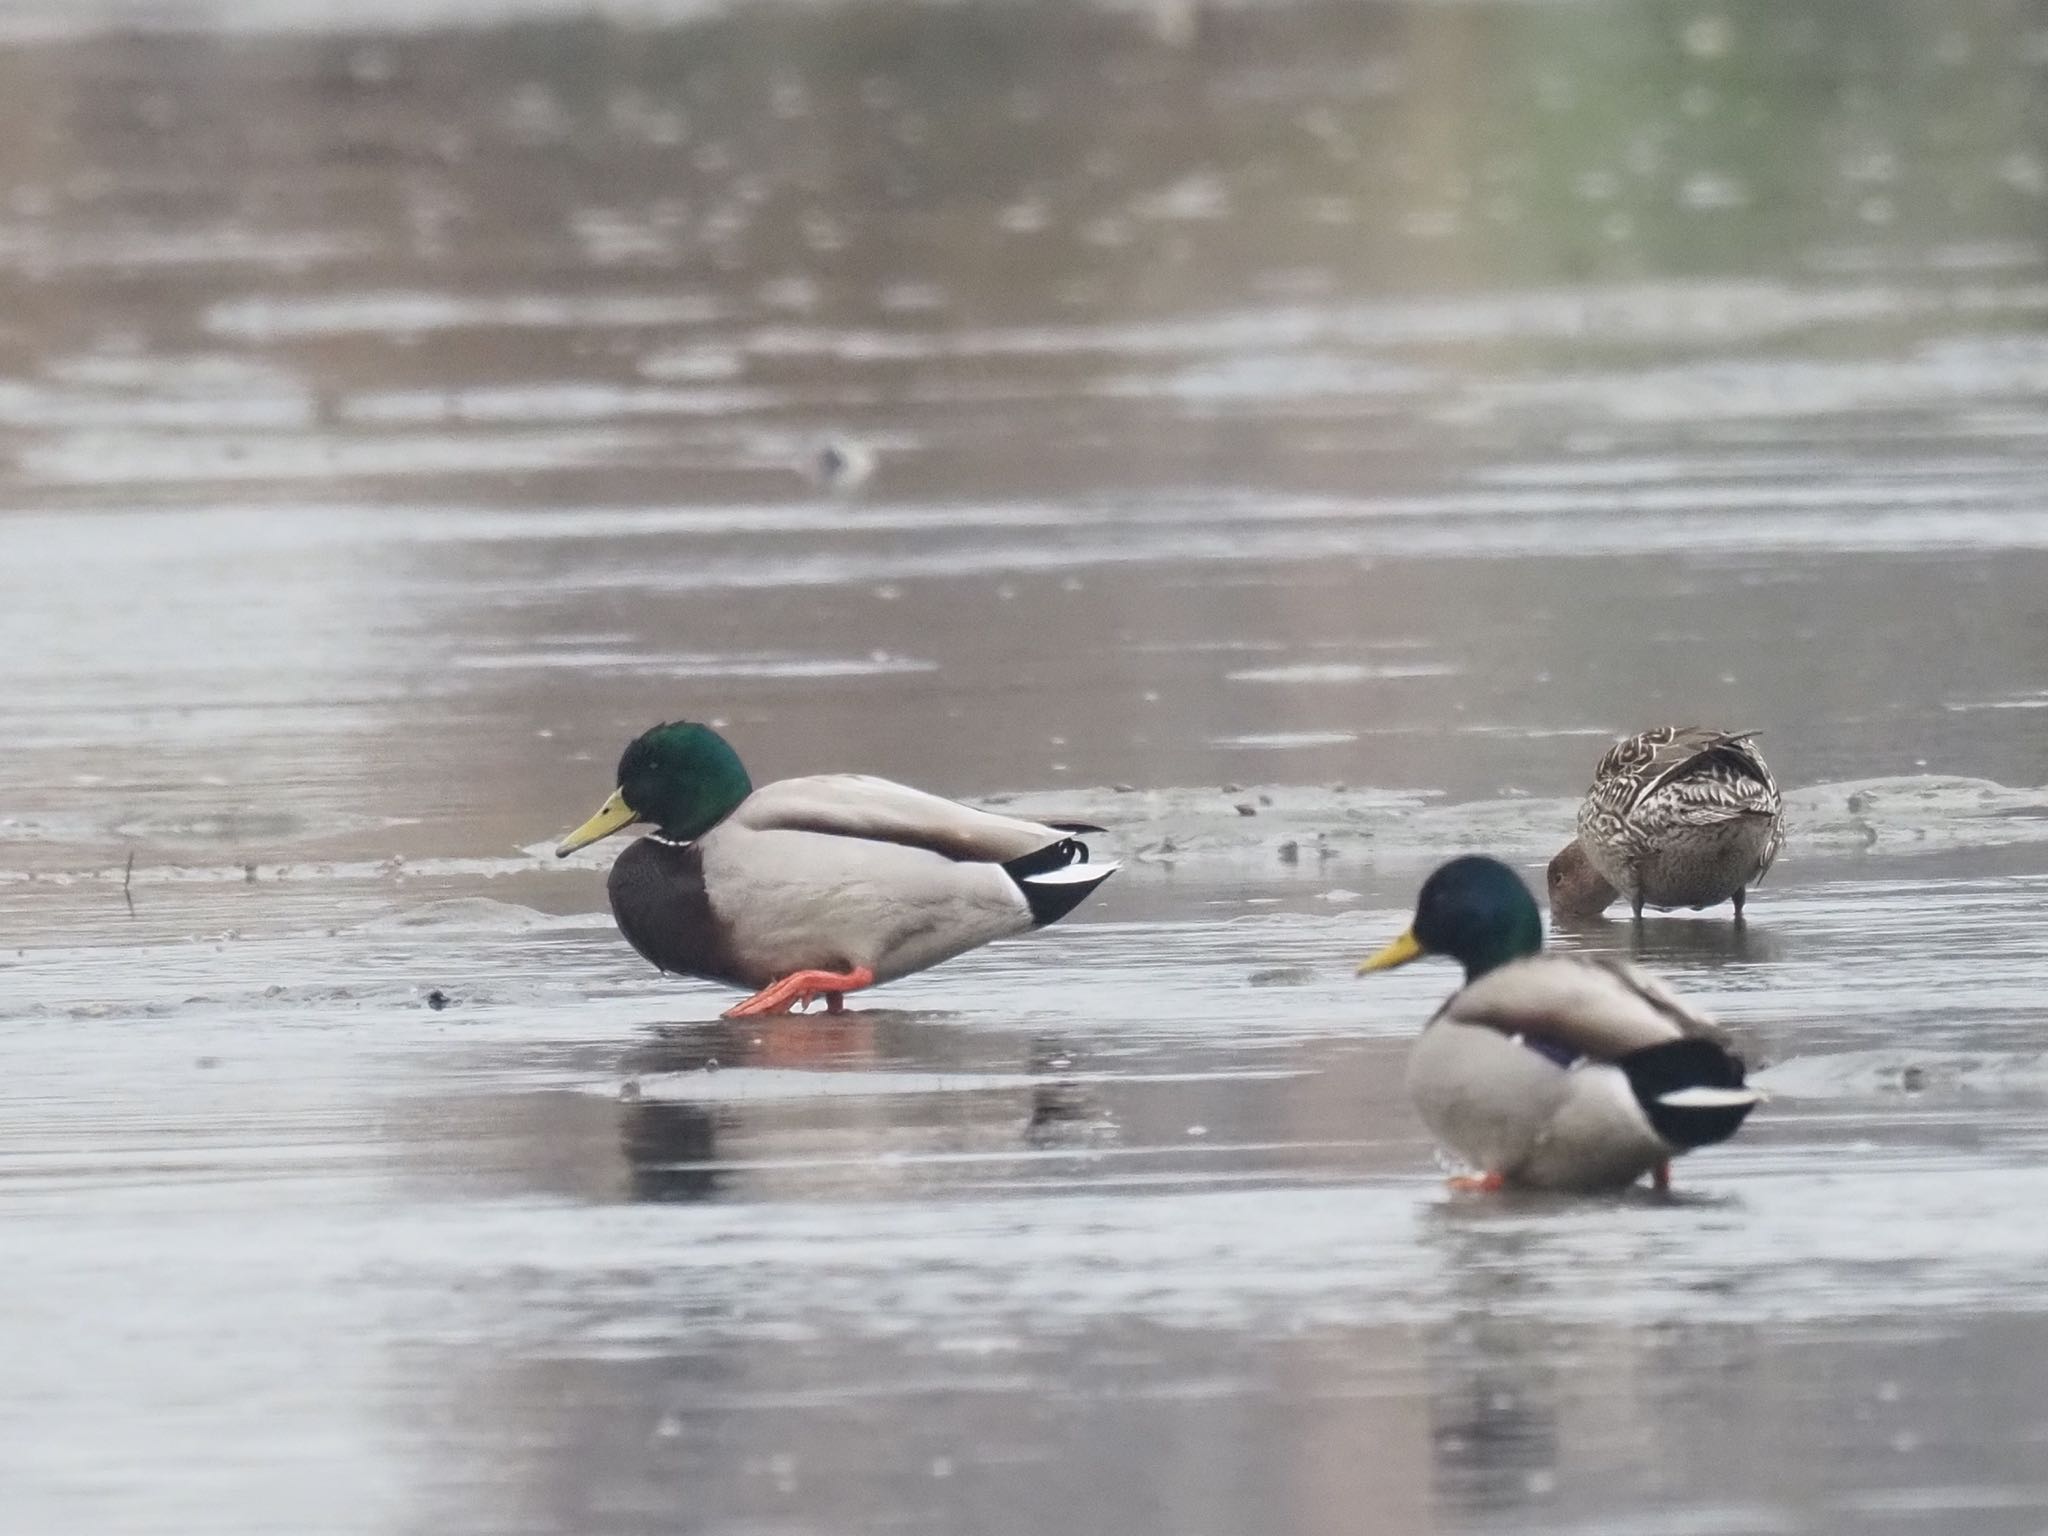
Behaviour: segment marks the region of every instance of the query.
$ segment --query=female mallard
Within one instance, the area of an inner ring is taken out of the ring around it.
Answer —
[[[1070,833],[1103,830],[1080,823],[1038,823],[989,813],[872,776],[824,775],[785,780],[755,789],[731,745],[705,724],[678,721],[653,728],[629,744],[619,761],[616,792],[556,848],[560,857],[637,822],[654,826],[613,863],[607,890],[618,927],[635,949],[660,969],[759,990],[726,1012],[729,1018],[784,1012],[820,996],[837,1013],[843,994],[921,970],[997,938],[1053,922],[1074,908],[1118,867],[1089,863],[1089,849]]]
[[[1582,844],[1575,838],[1554,856],[1547,868],[1547,891],[1553,921],[1598,918],[1612,904],[1618,893],[1593,867]]]
[[[1727,733],[1694,727],[1660,727],[1620,741],[1601,758],[1577,819],[1578,843],[1593,876],[1629,901],[1637,919],[1645,906],[1705,908],[1732,899],[1737,920],[1741,920],[1747,887],[1763,878],[1782,847],[1781,802],[1777,786],[1748,733]],[[1591,915],[1613,898],[1600,898],[1598,883],[1574,885],[1587,893],[1570,915]],[[1569,848],[1553,864],[1568,860]]]
[[[1360,973],[1389,969],[1433,953],[1455,958],[1465,966],[1466,982],[1430,1020],[1411,1053],[1407,1079],[1410,1096],[1433,1136],[1482,1172],[1457,1186],[1493,1190],[1507,1184],[1576,1191],[1626,1187],[1648,1171],[1667,1188],[1669,1158],[1731,1137],[1762,1095],[1744,1085],[1744,1066],[1714,1022],[1687,1007],[1651,976],[1621,962],[1542,953],[1543,925],[1534,899],[1516,872],[1492,858],[1466,855],[1442,866],[1424,883],[1410,930],[1359,966]]]

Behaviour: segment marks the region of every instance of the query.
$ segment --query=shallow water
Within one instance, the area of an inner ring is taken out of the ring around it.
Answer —
[[[1987,4],[1183,6],[472,4],[24,2],[0,23],[0,1206],[8,1235],[0,1475],[19,1531],[1835,1532],[2048,1530],[2048,1235],[2030,1215],[2048,1194],[2048,791],[2043,780],[2048,131],[2038,111],[2048,35]],[[1676,717],[1756,729],[1788,793],[1789,848],[1740,933],[1713,913],[1559,934],[1652,965],[1742,1034],[1773,1097],[1738,1141],[1683,1163],[1670,1201],[1453,1198],[1399,1085],[1405,1043],[1451,982],[1436,966],[1355,981],[1435,860],[1480,846],[1539,873],[1610,735]],[[893,985],[845,1019],[717,1023],[730,994],[648,973],[601,910],[607,846],[552,860],[637,728],[679,713],[722,721],[759,776],[856,767],[1017,810],[1100,819],[1127,868],[1066,924]]]

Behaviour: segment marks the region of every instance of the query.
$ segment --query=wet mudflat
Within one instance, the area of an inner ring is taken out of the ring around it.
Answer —
[[[1998,5],[736,8],[435,4],[356,13],[274,3],[10,6],[0,38],[0,1223],[0,1471],[10,1531],[1820,1532],[2048,1530],[2048,1040],[2048,716],[2048,249],[2048,40]],[[1437,966],[1354,981],[1436,859],[1480,847],[1540,872],[1611,734],[1692,717],[1757,730],[1788,795],[1789,849],[1738,933],[1721,913],[1572,929],[1556,942],[1639,957],[1749,1040],[1774,1098],[1737,1142],[1681,1164],[1673,1200],[1454,1199],[1400,1090],[1404,1045],[1453,980]],[[719,1023],[730,994],[649,973],[601,910],[606,844],[557,864],[551,841],[594,807],[630,734],[678,713],[720,720],[759,777],[856,767],[983,802],[1102,820],[1127,869],[1066,924],[889,987],[845,1018]]]

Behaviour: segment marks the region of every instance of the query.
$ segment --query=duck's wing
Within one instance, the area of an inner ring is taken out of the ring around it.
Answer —
[[[797,831],[922,848],[961,862],[1005,863],[1060,841],[1070,830],[1100,830],[1080,824],[1047,824],[999,815],[877,777],[843,774],[810,776],[779,781],[755,790],[728,819],[733,824],[752,831]]]
[[[1654,728],[1616,741],[1601,758],[1594,772],[1594,788],[1613,783],[1633,785],[1656,773],[1660,767],[1687,758],[1693,748],[1686,742],[1700,733],[1697,727],[1664,726]]]
[[[1777,785],[1754,743],[1756,732],[1726,732],[1694,726],[1667,726],[1640,733],[1615,744],[1601,759],[1583,809],[1597,824],[1641,822],[1672,827],[1714,824],[1741,816],[1778,817],[1782,805]]]
[[[1754,879],[1760,882],[1768,872],[1782,850],[1784,842],[1784,833],[1781,821],[1777,821],[1773,826],[1770,838],[1759,859]]]
[[[1695,727],[1679,728],[1671,740],[1656,749],[1653,760],[1635,775],[1629,808],[1634,809],[1654,797],[1669,803],[1673,812],[1686,821],[1710,822],[1747,814],[1776,816],[1780,806],[1779,791],[1770,772],[1754,745],[1754,732],[1734,733],[1705,731]]]
[[[1505,965],[1468,984],[1446,1004],[1445,1014],[1461,1023],[1482,1025],[1510,1035],[1523,1035],[1554,1043],[1574,1055],[1610,1062],[1639,1049],[1689,1037],[1705,1038],[1726,1048],[1730,1037],[1712,1018],[1678,998],[1659,980],[1625,962],[1557,955],[1537,955]]]

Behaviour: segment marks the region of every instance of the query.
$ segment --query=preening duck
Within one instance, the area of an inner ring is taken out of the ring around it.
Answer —
[[[1732,1137],[1762,1095],[1745,1084],[1745,1068],[1720,1028],[1643,971],[1620,962],[1542,953],[1543,922],[1531,893],[1514,870],[1491,858],[1466,855],[1442,866],[1423,884],[1411,929],[1359,966],[1360,973],[1390,969],[1433,954],[1462,962],[1467,980],[1426,1025],[1410,1056],[1406,1083],[1419,1114],[1437,1140],[1480,1171],[1457,1186],[1490,1190],[1510,1185],[1578,1192],[1625,1187],[1649,1172],[1666,1188],[1671,1157]]]
[[[1731,900],[1738,920],[1742,917],[1747,887],[1761,880],[1783,846],[1780,792],[1750,733],[1729,733],[1692,726],[1665,726],[1617,742],[1601,759],[1577,817],[1576,855],[1570,845],[1553,860],[1549,877],[1554,915],[1591,917],[1621,895],[1640,919],[1644,907],[1700,909]]]
[[[1090,863],[1089,849],[1075,834],[1103,830],[1083,823],[1040,823],[990,813],[879,778],[846,774],[793,778],[755,789],[735,750],[710,726],[686,721],[657,725],[627,746],[617,767],[617,788],[598,811],[560,843],[558,857],[640,822],[654,827],[617,857],[607,889],[618,927],[637,952],[662,970],[755,989],[727,1018],[786,1012],[820,997],[837,1013],[845,994],[910,974],[996,939],[1050,923],[1067,914],[1115,871],[1116,863]]]

